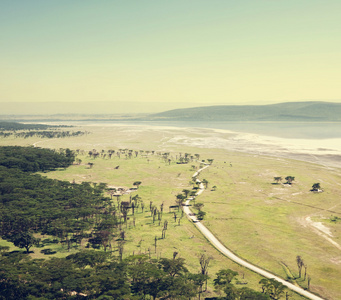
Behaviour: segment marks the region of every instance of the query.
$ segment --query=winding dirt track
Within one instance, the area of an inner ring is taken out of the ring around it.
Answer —
[[[280,282],[291,290],[309,299],[316,300],[322,300],[324,299],[311,293],[286,281],[283,279],[248,262],[242,259],[229,250],[222,244],[219,241],[203,224],[198,221],[196,217],[192,215],[189,205],[191,199],[187,199],[186,204],[183,209],[187,216],[210,242],[216,248],[223,254],[232,260],[240,265],[245,267],[263,276],[270,279],[274,279]],[[197,178],[197,182],[200,182],[199,186],[199,190],[197,196],[204,192],[205,188],[203,184]],[[203,170],[209,167],[209,165],[207,165],[196,172],[193,176],[195,177]]]

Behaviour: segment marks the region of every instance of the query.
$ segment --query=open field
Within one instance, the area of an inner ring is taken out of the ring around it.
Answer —
[[[198,256],[203,253],[214,258],[210,265],[211,285],[215,273],[221,268],[230,268],[239,272],[239,281],[248,281],[248,286],[259,290],[259,276],[231,262],[220,254],[204,239],[190,222],[184,218],[178,223],[169,211],[168,207],[175,204],[175,196],[184,189],[191,189],[190,181],[193,174],[192,165],[199,166],[198,162],[181,165],[174,163],[181,153],[200,154],[200,160],[214,159],[213,164],[200,175],[200,179],[205,179],[209,182],[206,191],[195,201],[204,203],[203,209],[207,214],[203,222],[219,239],[227,247],[241,257],[284,278],[297,276],[296,256],[300,255],[307,266],[307,276],[311,277],[310,290],[328,299],[341,299],[341,261],[340,236],[341,222],[330,221],[331,216],[341,217],[341,171],[299,161],[229,151],[225,149],[211,149],[194,147],[176,143],[184,132],[194,138],[212,138],[212,131],[200,129],[184,129],[123,126],[93,126],[74,130],[85,130],[89,132],[86,136],[60,139],[0,139],[0,145],[33,145],[57,149],[69,147],[74,150],[85,150],[78,157],[82,162],[67,169],[43,174],[47,177],[77,182],[88,181],[99,183],[103,182],[116,187],[132,187],[133,181],[142,181],[141,187],[132,195],[138,194],[143,200],[145,205],[145,212],[138,211],[135,215],[135,227],[131,215],[126,232],[126,243],[124,247],[124,255],[149,252],[154,256],[171,257],[175,250],[185,259],[191,271],[199,271]],[[111,158],[91,158],[87,153],[95,148],[98,152],[125,148],[139,151],[139,156],[128,159],[123,156],[119,158],[115,155]],[[157,221],[153,224],[149,209],[150,200],[157,208],[164,202],[164,212],[161,223],[168,219],[169,224],[165,239],[161,239],[162,224]],[[281,184],[273,184],[274,176],[295,176],[293,185]],[[145,151],[170,152],[171,163],[164,161],[160,155],[148,153]],[[313,193],[309,191],[314,182],[319,182],[324,193]],[[307,280],[300,279],[296,280],[302,287],[307,287]],[[40,257],[39,248],[35,250],[34,257]],[[130,195],[123,195],[122,200],[128,200]],[[291,299],[303,299],[299,296],[294,295]],[[91,161],[94,165],[91,169],[87,163]],[[175,209],[177,216],[181,218],[181,213]],[[157,246],[155,252],[155,237],[157,237]],[[65,250],[61,256],[71,253]],[[214,186],[218,188],[214,191],[210,190]],[[229,134],[224,135],[228,140]]]

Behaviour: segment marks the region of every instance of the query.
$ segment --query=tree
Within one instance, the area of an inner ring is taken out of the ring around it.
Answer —
[[[138,189],[139,187],[140,186],[142,182],[140,181],[136,181],[133,183],[134,187],[135,185]]]
[[[186,199],[187,198],[190,192],[191,191],[187,189],[183,189],[182,191],[185,195]]]
[[[234,271],[230,269],[223,269],[216,273],[216,278],[214,279],[214,283],[215,287],[219,287],[218,288],[227,284],[230,284],[234,278],[238,275],[238,272]]]
[[[245,287],[242,288],[238,290],[238,295],[240,300],[249,300],[253,299],[262,300],[268,300],[270,299],[269,295],[264,294],[260,292],[252,290],[252,289]]]
[[[287,176],[286,178],[285,176],[285,180],[288,181],[285,183],[289,184],[293,184],[292,183],[295,179],[295,177],[293,176]]]
[[[304,267],[304,262],[302,258],[300,257],[302,256],[298,256],[296,257],[296,261],[298,268],[299,274],[299,278],[301,278],[301,273],[303,265]]]
[[[263,279],[258,282],[262,285],[262,289],[263,293],[270,296],[270,298],[275,300],[280,299],[281,295],[285,292],[284,291],[285,286],[281,283],[277,281],[274,279],[263,278]]]
[[[208,257],[204,254],[203,254],[199,257],[199,261],[201,270],[201,275],[204,276],[205,276],[206,282],[206,289],[207,289],[208,271],[208,267],[210,262],[212,258],[213,257]],[[201,288],[202,290],[202,286],[201,284]]]
[[[224,291],[226,295],[226,299],[235,299],[237,295],[236,293],[236,289],[231,283],[234,278],[238,275],[238,273],[230,269],[223,269],[216,273],[216,277],[214,280],[214,286],[216,290],[220,293],[222,292],[220,291]]]
[[[199,220],[203,220],[206,214],[207,213],[203,211],[199,211],[197,215],[197,219]]]
[[[72,254],[66,257],[66,259],[76,263],[76,265],[83,269],[87,267],[88,266],[92,267],[92,268],[105,262],[109,255],[109,253],[99,251],[89,250],[85,250]]]
[[[176,258],[173,254],[173,259],[161,258],[159,261],[160,266],[169,276],[174,277],[183,275],[183,274],[188,272],[187,268],[185,266],[185,260],[182,258]]]
[[[203,179],[202,182],[205,186],[206,189],[207,187],[209,182],[205,179]]]
[[[200,212],[202,208],[204,205],[203,203],[195,203],[194,205],[194,209],[195,208]]]
[[[308,281],[307,285],[308,291],[310,288],[310,286],[311,278],[312,277],[308,276]]]
[[[321,189],[320,184],[321,183],[314,183],[312,186],[311,192],[312,191],[319,191]]]
[[[185,199],[186,197],[182,194],[177,194],[176,197],[176,202],[178,206],[178,211],[180,208],[180,207]]]
[[[24,248],[26,249],[26,253],[29,253],[29,249],[34,245],[38,244],[40,240],[40,239],[35,238],[30,232],[20,232],[14,236],[13,240],[12,240],[14,245],[20,248]]]
[[[281,180],[282,182],[282,177],[278,176],[280,177],[274,177],[274,181],[276,182],[277,185]]]

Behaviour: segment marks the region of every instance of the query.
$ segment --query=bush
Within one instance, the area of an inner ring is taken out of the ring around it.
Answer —
[[[199,220],[203,220],[205,215],[206,215],[206,212],[200,211],[197,213],[197,219]]]
[[[48,249],[44,249],[39,252],[43,253],[45,255],[51,255],[56,253],[57,251],[52,250],[51,248],[46,248]]]

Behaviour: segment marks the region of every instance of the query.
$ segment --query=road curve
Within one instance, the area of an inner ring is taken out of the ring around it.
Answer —
[[[298,287],[291,283],[286,281],[283,279],[248,262],[242,259],[226,248],[205,226],[201,223],[197,219],[192,213],[189,207],[189,204],[192,198],[186,199],[185,205],[183,209],[187,216],[195,225],[206,238],[210,241],[212,245],[216,248],[223,254],[235,262],[265,277],[270,279],[274,279],[280,282],[291,290],[309,299],[314,300],[324,300],[324,299],[311,293],[307,291],[302,288]],[[197,179],[197,182],[200,182],[199,186],[199,190],[197,195],[200,195],[205,189],[203,184]],[[195,177],[203,170],[209,167],[209,165],[207,165],[196,172],[193,177]]]

